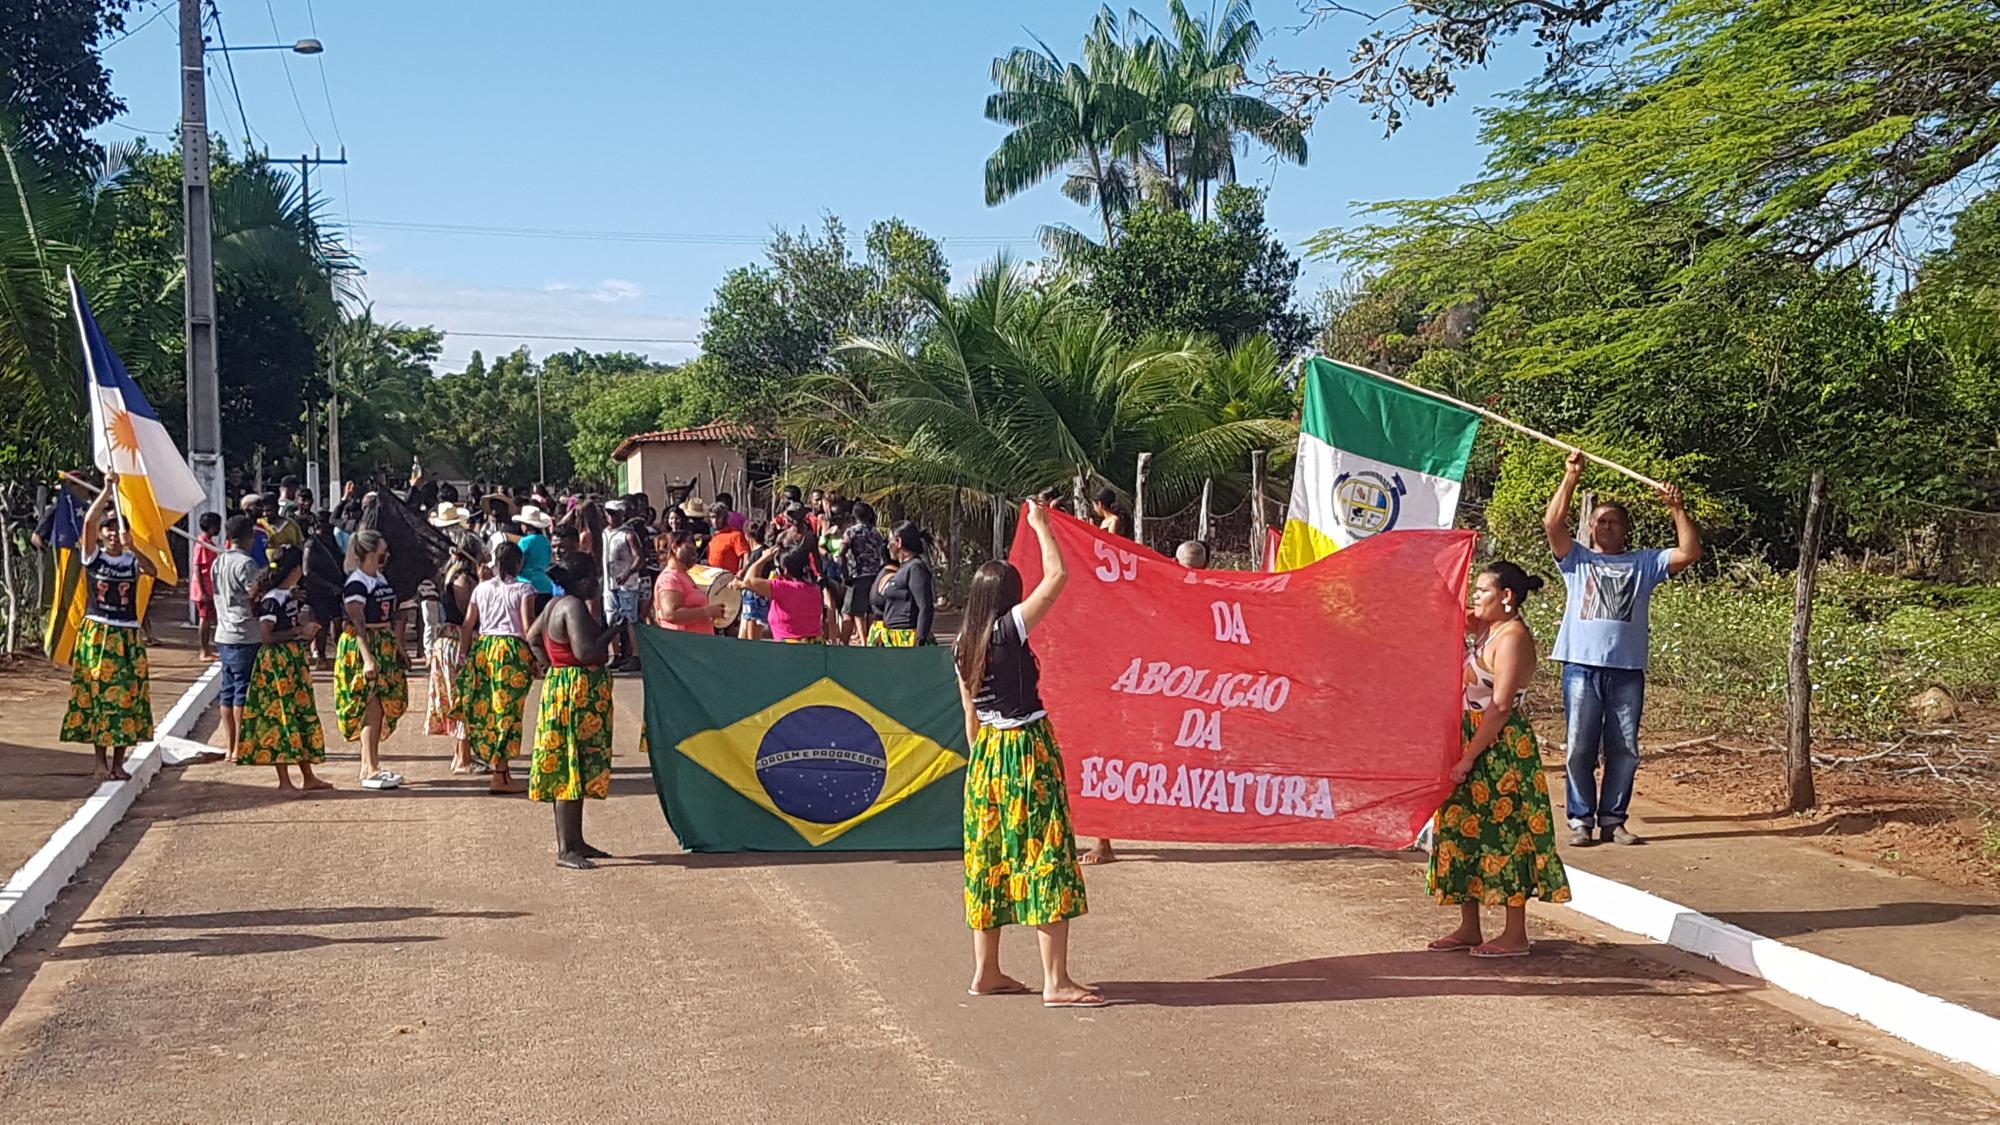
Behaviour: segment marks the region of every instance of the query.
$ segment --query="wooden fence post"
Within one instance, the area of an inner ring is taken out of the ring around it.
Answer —
[[[1006,516],[1008,505],[1007,497],[1002,494],[995,494],[992,499],[992,559],[1005,559],[1005,544]]]
[[[1585,490],[1580,493],[1577,506],[1578,522],[1575,540],[1588,549],[1594,550],[1594,524],[1596,501],[1594,491]]]
[[[1267,451],[1259,449],[1251,451],[1251,535],[1250,554],[1253,569],[1262,569],[1267,535],[1265,500],[1265,471]]]
[[[948,582],[954,603],[958,600],[959,592],[964,588],[961,579],[963,572],[963,543],[962,532],[964,509],[961,487],[954,486],[950,511],[949,528]]]
[[[1149,474],[1150,452],[1142,452],[1138,454],[1134,495],[1133,540],[1142,546],[1146,545],[1146,488]]]
[[[1198,521],[1197,539],[1206,545],[1209,541],[1210,529],[1210,513],[1212,502],[1213,478],[1205,478],[1201,495],[1201,503]]]
[[[1791,633],[1788,675],[1788,740],[1786,750],[1786,768],[1789,811],[1803,813],[1817,806],[1811,752],[1811,707],[1813,690],[1810,670],[1811,622],[1821,539],[1822,510],[1826,483],[1824,468],[1815,468],[1810,482],[1796,574],[1793,624]]]
[[[4,498],[0,498],[0,582],[4,582],[7,617],[4,650],[0,650],[0,654],[11,655],[16,649],[19,633],[19,621],[22,605],[15,581],[13,561],[13,530],[11,526],[11,489],[7,489]]]

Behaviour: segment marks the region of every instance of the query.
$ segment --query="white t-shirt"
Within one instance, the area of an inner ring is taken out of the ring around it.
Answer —
[[[480,636],[507,636],[524,638],[531,621],[531,605],[535,592],[532,586],[522,580],[493,577],[480,582],[472,592],[471,603],[478,611]]]

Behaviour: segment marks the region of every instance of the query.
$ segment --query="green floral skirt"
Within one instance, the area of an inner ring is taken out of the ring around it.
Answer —
[[[488,635],[480,637],[466,658],[459,677],[457,701],[465,724],[467,740],[474,756],[496,767],[520,752],[522,739],[524,703],[533,680],[533,661],[526,641],[516,636]]]
[[[351,742],[359,738],[370,700],[379,701],[383,719],[381,738],[388,739],[407,707],[407,675],[401,647],[390,629],[363,629],[358,632],[350,628],[342,631],[336,649],[334,676],[337,726],[343,738]],[[365,642],[375,657],[379,671],[373,678],[366,675],[360,648]]]
[[[963,809],[966,919],[971,929],[986,930],[1009,924],[1047,925],[1086,913],[1086,893],[1075,849],[1060,752],[1049,723],[1044,718],[1017,729],[999,729],[982,725],[970,752]]]
[[[529,782],[529,798],[539,801],[562,801],[607,797],[610,789],[613,716],[612,679],[606,667],[553,667],[546,676],[541,694]]]
[[[1497,742],[1477,759],[1470,774],[1450,794],[1434,823],[1434,843],[1427,874],[1427,887],[1439,903],[1521,906],[1533,897],[1551,903],[1567,902],[1571,895],[1564,868],[1557,853],[1551,804],[1536,737],[1525,716],[1514,711]],[[1463,717],[1463,739],[1469,742],[1478,726],[1480,713],[1469,711]]]
[[[289,641],[261,645],[253,670],[239,733],[236,763],[250,765],[282,765],[300,763],[318,763],[325,760],[324,733],[316,705],[307,644],[301,641]]]
[[[866,640],[870,647],[916,647],[918,638],[916,628],[890,628],[877,621],[870,625]]]
[[[81,624],[72,655],[72,695],[60,731],[60,740],[108,748],[134,746],[152,736],[153,722],[149,676],[149,659],[139,628],[112,626],[86,618]]]

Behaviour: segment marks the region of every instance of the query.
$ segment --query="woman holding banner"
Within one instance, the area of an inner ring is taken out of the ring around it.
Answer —
[[[107,473],[104,487],[84,515],[81,542],[95,546],[80,558],[86,580],[86,615],[79,628],[72,655],[72,695],[59,735],[62,741],[93,744],[99,779],[129,779],[123,764],[131,747],[153,735],[148,656],[139,625],[137,594],[141,575],[154,576],[154,564],[128,544],[122,519],[105,522],[119,484],[117,473]]]
[[[1029,987],[1000,971],[1000,928],[1010,923],[1036,927],[1043,966],[1042,1001],[1049,1008],[1102,1007],[1106,1002],[1097,992],[1073,979],[1068,970],[1068,922],[1088,909],[1068,808],[1061,754],[1039,694],[1039,663],[1027,639],[1051,609],[1068,579],[1045,504],[1034,502],[1026,517],[1041,545],[1042,579],[1024,599],[1020,572],[1001,559],[984,563],[974,574],[955,654],[970,753],[964,803],[965,906],[968,924],[974,932],[975,972],[968,990],[974,996],[1026,993]]]
[[[1521,615],[1524,599],[1544,583],[1510,561],[1495,561],[1477,576],[1468,625],[1477,642],[1467,653],[1464,674],[1463,755],[1451,772],[1456,784],[1436,820],[1426,885],[1439,903],[1460,905],[1460,927],[1427,947],[1438,952],[1469,951],[1474,958],[1523,957],[1531,951],[1526,931],[1526,903],[1530,897],[1557,904],[1571,898],[1564,868],[1556,852],[1552,813],[1536,735],[1520,708],[1537,661],[1534,639]],[[1482,941],[1481,905],[1504,905],[1507,915],[1502,935],[1490,942]]]

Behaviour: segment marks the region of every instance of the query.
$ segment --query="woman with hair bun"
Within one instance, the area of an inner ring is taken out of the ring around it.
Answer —
[[[1510,561],[1495,561],[1478,574],[1466,626],[1474,641],[1468,648],[1464,669],[1463,755],[1450,772],[1457,784],[1435,820],[1427,886],[1439,903],[1460,905],[1459,928],[1428,945],[1437,952],[1467,951],[1481,958],[1526,956],[1531,949],[1526,930],[1526,903],[1531,897],[1552,903],[1567,902],[1571,896],[1562,862],[1556,852],[1551,806],[1535,733],[1520,708],[1537,663],[1534,639],[1521,615],[1524,600],[1544,583]],[[1481,906],[1505,906],[1503,934],[1489,942],[1482,939]]]
[[[913,523],[906,521],[895,526],[889,542],[890,558],[879,578],[871,578],[869,583],[875,587],[873,600],[879,616],[870,629],[867,644],[879,647],[911,647],[934,643],[933,630],[935,603],[933,576],[927,558],[931,544],[931,536]]]

